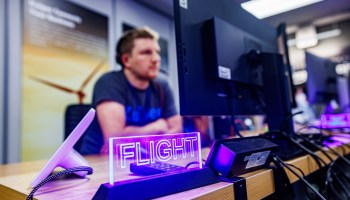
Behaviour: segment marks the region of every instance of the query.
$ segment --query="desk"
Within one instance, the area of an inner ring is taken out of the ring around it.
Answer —
[[[108,182],[108,156],[87,156],[86,158],[95,172],[86,178],[67,177],[67,178],[50,182],[44,185],[40,190],[35,193],[35,198],[40,199],[82,199],[84,200],[92,198],[101,184]],[[47,161],[34,161],[0,166],[0,199],[5,200],[9,199],[11,200],[24,199],[30,192],[29,184]],[[172,199],[202,199],[206,200],[213,199],[233,199],[234,195],[233,187],[232,183],[220,182],[215,184],[210,185],[179,193],[159,198],[163,200]],[[268,169],[262,169],[241,176],[246,178],[246,182],[248,199],[260,199],[266,197],[274,192],[274,183],[272,170]],[[306,175],[318,169],[316,162],[309,156],[304,156],[288,161],[288,162],[302,169]],[[337,151],[342,154],[346,151],[346,153],[350,153],[350,148],[337,146],[333,148]],[[289,177],[292,183],[299,179],[287,171]],[[328,162],[330,162],[320,151],[315,153]],[[207,155],[208,150],[204,150],[203,155]],[[329,154],[334,158],[337,157],[332,154]]]

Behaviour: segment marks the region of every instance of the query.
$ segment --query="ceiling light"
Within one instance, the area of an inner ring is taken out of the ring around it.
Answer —
[[[307,71],[305,70],[301,70],[299,71],[294,71],[293,74],[293,81],[294,85],[300,85],[306,83],[308,75],[307,76]]]
[[[329,38],[336,37],[340,35],[341,35],[341,30],[339,29],[334,29],[329,31],[318,33],[317,35],[319,40],[327,39]]]
[[[249,12],[255,16],[260,19],[275,15],[295,9],[302,7],[319,2],[324,0],[288,0],[283,1],[279,0],[252,0],[241,4],[242,7]]]
[[[331,38],[336,37],[342,34],[340,29],[332,29],[334,30],[324,31],[326,32],[321,32],[317,34],[317,38],[318,40],[322,40]],[[299,42],[299,46],[300,44],[300,42],[304,42],[309,43],[311,42],[306,40],[309,40],[307,39],[314,40],[316,39],[313,37],[309,37],[311,38],[306,38],[302,39],[305,41],[298,41],[297,39],[291,39],[287,41],[288,46],[297,46],[295,45]]]
[[[350,63],[346,62],[347,63],[341,63],[336,65],[335,70],[336,68],[336,73],[339,75],[343,75],[347,76],[349,71],[350,71]]]
[[[296,33],[296,47],[299,49],[303,49],[312,47],[317,45],[318,43],[318,36],[316,30],[317,29],[313,26],[305,26],[307,27],[300,28]]]

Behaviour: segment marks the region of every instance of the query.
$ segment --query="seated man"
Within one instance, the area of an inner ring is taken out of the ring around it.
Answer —
[[[209,124],[209,117],[207,116],[183,116],[183,130],[185,133],[188,132],[198,132],[200,133],[201,141],[201,146],[203,147],[207,147],[211,145],[212,143],[212,141],[209,135],[210,135]]]
[[[127,136],[151,134],[155,134],[174,133],[182,131],[182,121],[176,110],[172,92],[166,81],[162,80],[156,79],[159,73],[160,61],[158,38],[156,34],[148,28],[136,29],[126,32],[118,42],[116,50],[116,60],[122,66],[122,70],[109,72],[103,75],[96,83],[93,94],[93,104],[96,109],[97,117],[90,130],[86,132],[82,142],[80,153],[87,154],[106,153],[108,149],[108,138],[118,136]]]

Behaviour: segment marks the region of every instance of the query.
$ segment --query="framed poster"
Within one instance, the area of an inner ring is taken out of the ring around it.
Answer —
[[[94,83],[100,75],[109,69],[108,62],[108,17],[104,15],[90,10],[67,1],[57,0],[26,0],[23,6],[23,22],[22,97],[22,161],[49,158],[64,140],[64,112],[68,105],[75,104],[90,104]]]

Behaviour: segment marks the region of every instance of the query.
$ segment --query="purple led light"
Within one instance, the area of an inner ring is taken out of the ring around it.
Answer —
[[[114,165],[113,158],[114,153],[113,150],[113,140],[111,139],[109,139],[109,181],[110,185],[114,185],[114,167],[113,163]]]
[[[350,114],[325,114],[321,116],[321,127],[324,128],[350,128]]]
[[[112,186],[118,177],[123,176],[122,174],[130,174],[130,165],[142,166],[159,162],[167,162],[185,167],[189,163],[196,163],[194,167],[202,168],[201,154],[200,137],[199,133],[195,132],[196,133],[181,133],[177,134],[155,135],[110,138],[109,141],[110,157],[109,161],[110,169],[110,183]]]

